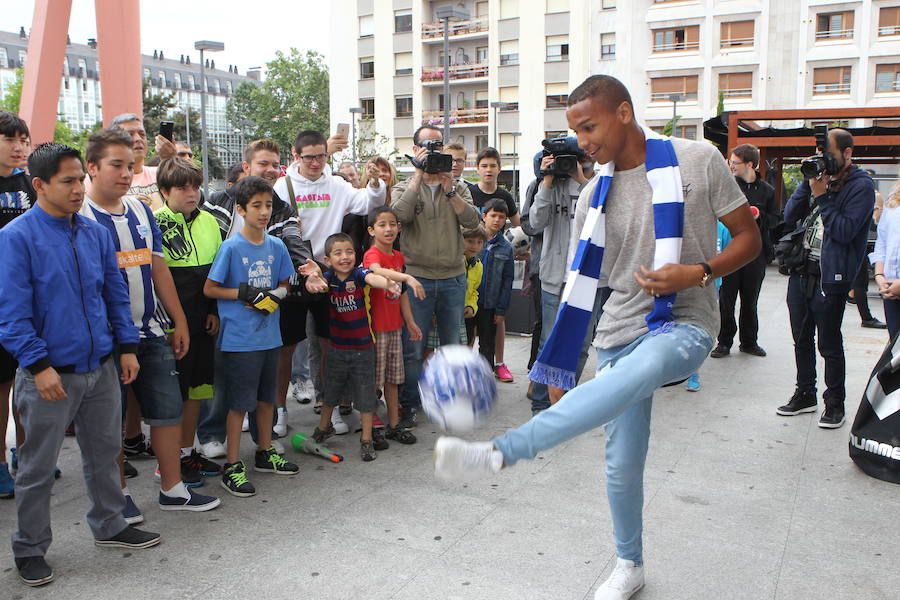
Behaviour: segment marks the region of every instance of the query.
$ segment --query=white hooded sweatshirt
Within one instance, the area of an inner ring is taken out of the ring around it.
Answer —
[[[324,260],[324,242],[329,235],[340,232],[344,216],[348,214],[367,215],[370,210],[385,203],[386,185],[378,179],[378,188],[367,186],[362,189],[356,189],[344,179],[323,173],[317,180],[313,181],[305,178],[299,172],[297,163],[293,163],[287,170],[286,176],[278,179],[274,187],[275,193],[283,200],[289,203],[293,201],[298,213],[302,237],[310,241],[314,258],[320,261]],[[288,191],[287,180],[290,176],[295,198],[291,199]]]

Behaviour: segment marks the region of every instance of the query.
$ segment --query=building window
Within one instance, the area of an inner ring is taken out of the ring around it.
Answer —
[[[753,76],[752,72],[743,72],[739,73],[721,73],[719,76],[719,91],[726,99],[735,98],[752,98],[752,80]]]
[[[475,90],[475,108],[479,108],[481,109],[488,108],[489,104],[488,99],[488,90]]]
[[[8,59],[7,52],[5,47],[0,47],[0,68],[7,68],[8,64]],[[63,70],[67,71],[67,68]]]
[[[854,11],[845,11],[836,13],[826,13],[817,15],[817,19],[816,40],[839,39],[853,39],[854,15]]]
[[[480,134],[475,136],[475,151],[479,152],[488,146],[488,136],[484,134]]]
[[[827,67],[814,69],[813,80],[813,95],[823,95],[846,94],[850,93],[851,73],[851,66],[845,66],[843,67]]]
[[[754,28],[755,24],[752,19],[747,21],[723,22],[720,27],[720,48],[745,47],[752,47],[754,44]]]
[[[412,75],[412,52],[395,53],[395,75],[399,76]]]
[[[699,25],[692,26],[653,30],[653,53],[693,50],[699,50]]]
[[[166,74],[164,71],[160,70],[158,73],[159,77],[159,83],[160,87],[168,87],[168,83],[166,78]]]
[[[519,63],[518,40],[500,41],[500,65],[518,65]]]
[[[544,133],[544,139],[554,139],[562,137],[566,137],[568,134],[568,130],[546,130]]]
[[[672,136],[691,140],[697,140],[697,125],[676,125],[675,130]]]
[[[395,116],[399,118],[407,117],[411,117],[413,113],[412,97],[395,97]]]
[[[373,58],[369,57],[367,58],[360,59],[360,79],[369,79],[374,77],[374,63]]]
[[[402,11],[395,11],[394,18],[395,33],[412,32],[412,14],[407,9]]]
[[[546,13],[550,13],[565,12],[569,11],[569,0],[546,0]]]
[[[601,59],[611,59],[615,58],[616,49],[615,42],[615,33],[603,33],[601,36]]]
[[[19,49],[18,54],[19,67],[24,67],[26,63],[27,56],[27,52],[24,50],[20,50]]]
[[[195,79],[193,74],[188,74],[188,78],[189,88],[191,90],[195,90],[199,89],[196,86]]]
[[[362,118],[374,118],[374,114],[375,102],[373,98],[369,98],[360,100],[360,105],[363,109]]]
[[[232,95],[233,91],[233,84],[231,80],[227,80],[226,83],[226,92],[228,95]]]
[[[875,92],[895,92],[900,91],[900,64],[878,64],[876,68]]]
[[[174,73],[173,77],[174,79],[174,87],[177,89],[181,89],[182,85],[181,84],[181,77],[180,73]]]
[[[145,81],[149,81],[151,78],[151,72],[149,68],[144,68],[143,71],[143,77]]]
[[[486,63],[488,60],[488,47],[476,47],[476,63]]]
[[[499,101],[504,104],[498,109],[501,111],[518,111],[518,98],[519,90],[518,86],[499,87]]]
[[[370,37],[374,35],[374,19],[373,15],[367,15],[358,17],[359,37]]]
[[[546,98],[545,107],[549,109],[552,108],[565,108],[567,104],[569,91],[567,83],[548,83],[545,90]]]
[[[879,37],[886,36],[893,36],[900,35],[900,6],[896,7],[884,7],[880,9],[879,16],[879,26],[878,33]]]
[[[671,102],[671,95],[680,95],[679,101],[696,100],[698,95],[698,75],[663,77],[651,78],[651,102]]]
[[[601,7],[603,9],[615,9],[616,7],[616,0],[602,0]]]
[[[547,62],[557,62],[569,60],[569,44],[567,35],[560,35],[556,36],[546,36],[546,58]]]
[[[502,19],[518,17],[519,1],[517,0],[500,0],[500,19]]]

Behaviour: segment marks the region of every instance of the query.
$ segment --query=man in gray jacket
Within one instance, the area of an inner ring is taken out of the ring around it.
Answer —
[[[593,176],[594,163],[583,154],[579,154],[580,167],[566,176],[547,174],[542,177],[529,210],[529,225],[531,231],[541,231],[543,238],[540,258],[539,275],[541,286],[541,302],[542,324],[539,352],[551,331],[558,309],[569,266],[569,251],[573,236],[577,239],[580,232],[574,230],[573,226],[579,194]],[[601,311],[602,303],[608,294],[601,292],[596,297],[590,324],[583,345],[577,375],[579,379],[587,358],[587,349],[594,336],[595,327]],[[550,406],[551,402],[547,386],[540,383],[534,383],[531,394],[532,413],[536,414]],[[541,158],[540,171],[545,173],[552,165],[555,159],[551,154]]]

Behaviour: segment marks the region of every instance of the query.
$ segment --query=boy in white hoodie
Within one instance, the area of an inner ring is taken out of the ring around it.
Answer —
[[[356,189],[344,179],[330,176],[326,169],[328,154],[326,138],[319,132],[307,130],[298,135],[292,148],[294,162],[289,166],[286,176],[278,179],[274,186],[275,194],[287,203],[293,203],[297,211],[303,238],[310,241],[314,259],[323,264],[325,240],[332,234],[340,232],[344,215],[351,214],[367,216],[372,209],[385,204],[387,190],[380,178],[377,166],[369,164],[368,168],[369,185],[361,189]],[[307,311],[312,315],[313,331],[307,332],[319,338],[318,346],[322,359],[317,361],[318,355],[314,342],[310,342],[311,369],[316,389],[323,390],[322,379],[324,361],[329,339],[329,305],[326,298],[310,300]],[[339,423],[341,412],[335,411],[333,422],[338,428],[346,430]],[[321,409],[321,402],[317,401],[315,407],[317,414]]]

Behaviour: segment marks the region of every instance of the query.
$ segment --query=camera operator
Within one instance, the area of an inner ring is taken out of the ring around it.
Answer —
[[[837,429],[844,423],[845,377],[845,360],[841,330],[846,297],[864,256],[869,226],[875,201],[875,192],[872,180],[865,172],[852,163],[853,136],[843,129],[832,129],[820,140],[821,154],[806,160],[801,167],[806,175],[818,170],[818,175],[802,182],[784,208],[784,221],[789,224],[802,222],[807,228],[802,242],[806,251],[805,262],[791,269],[787,300],[794,343],[797,372],[795,392],[788,403],[776,409],[779,415],[788,416],[817,411],[815,337],[818,333],[818,349],[825,361],[825,376],[824,409],[819,421],[819,428]]]
[[[413,341],[404,336],[404,359],[405,381],[400,399],[403,421],[408,421],[420,403],[417,386],[424,348],[435,315],[441,345],[459,343],[467,283],[463,238],[460,228],[472,228],[482,222],[478,211],[474,206],[466,181],[455,181],[452,172],[452,157],[428,151],[429,141],[442,141],[442,132],[438,128],[426,125],[419,128],[413,136],[416,169],[412,178],[393,187],[391,208],[395,211],[403,229],[400,239],[401,250],[405,257],[407,272],[421,282],[426,292],[426,298],[421,300],[409,294],[413,316],[422,333],[421,340]],[[431,158],[444,169],[439,172],[429,172]]]
[[[577,145],[573,137],[568,149],[577,160],[573,161],[575,168],[565,174],[553,174],[557,155],[545,153],[540,162],[540,177],[534,197],[529,209],[529,231],[541,232],[543,237],[539,268],[542,325],[539,352],[550,333],[558,311],[563,287],[569,270],[569,250],[573,234],[577,238],[580,232],[572,231],[579,194],[594,174],[594,164]],[[587,349],[594,336],[595,327],[605,294],[596,294],[594,309],[583,345],[576,378],[580,378],[587,356]],[[541,383],[534,383],[530,396],[533,415],[549,407],[551,403],[547,386]]]

